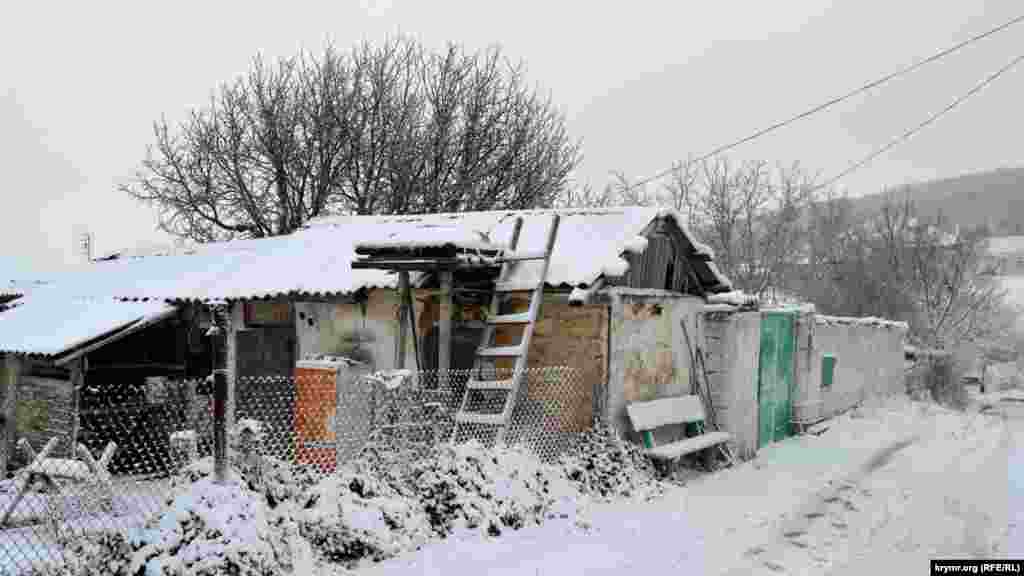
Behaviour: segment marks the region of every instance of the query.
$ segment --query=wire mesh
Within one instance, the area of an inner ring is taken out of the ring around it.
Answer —
[[[234,426],[228,432],[232,466],[249,479],[284,470],[297,482],[330,474],[338,467],[375,451],[415,460],[443,442],[478,440],[490,446],[499,440],[497,432],[504,429],[502,442],[527,446],[543,459],[553,459],[572,444],[573,436],[590,428],[599,391],[584,381],[579,371],[564,366],[527,369],[513,398],[508,390],[470,390],[472,382],[510,381],[512,370],[406,371],[375,372],[350,366],[334,370],[297,369],[294,375],[243,377],[236,382]],[[0,576],[29,573],[42,564],[62,562],[65,545],[84,533],[111,530],[127,534],[164,509],[172,495],[174,478],[188,466],[212,456],[213,422],[209,382],[152,380],[145,385],[100,382],[81,392],[77,425],[65,435],[52,436],[44,446],[24,439],[18,444],[26,464],[0,486]],[[507,414],[506,425],[456,423],[458,414]]]
[[[202,394],[203,382],[150,379],[145,383],[97,382],[79,390],[78,410],[71,429],[42,437],[33,430],[23,430],[14,447],[21,465],[10,478],[0,481],[0,575],[29,574],[47,564],[61,563],[66,545],[85,533],[115,530],[123,533],[137,527],[164,508],[171,489],[171,477],[187,460],[210,454],[212,430],[209,396]],[[186,459],[175,453],[173,437],[181,437],[183,431],[195,448]]]

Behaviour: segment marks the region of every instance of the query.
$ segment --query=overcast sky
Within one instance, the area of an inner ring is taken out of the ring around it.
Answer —
[[[1018,15],[1024,8],[1020,0],[781,0],[737,0],[653,2],[483,1],[279,2],[133,2],[21,2],[5,5],[0,32],[0,145],[4,202],[0,222],[0,276],[36,275],[77,260],[73,235],[86,227],[94,233],[98,253],[167,238],[155,230],[156,214],[115,189],[136,171],[151,140],[151,121],[163,115],[174,121],[205,101],[216,85],[246,71],[254,54],[289,56],[301,49],[319,50],[327,40],[341,47],[362,39],[381,40],[391,31],[414,35],[431,47],[453,40],[473,49],[500,42],[509,56],[526,61],[529,77],[565,109],[571,134],[582,139],[584,159],[576,179],[602,187],[614,169],[636,178],[652,175],[678,159],[702,153],[906,65]],[[731,157],[802,163],[826,178],[944,106],[1024,50],[1023,23],[922,70],[731,153]],[[1024,64],[908,142],[841,182],[852,193],[876,192],[884,186],[1024,164],[1022,100]]]

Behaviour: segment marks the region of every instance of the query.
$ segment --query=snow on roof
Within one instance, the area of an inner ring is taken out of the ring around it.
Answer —
[[[41,280],[30,281],[20,280],[11,280],[4,282],[0,282],[0,297],[9,296],[22,296],[27,294],[39,287],[47,285],[50,282]]]
[[[1024,253],[1024,236],[1003,236],[1001,237],[993,237],[988,240],[988,252],[993,255],[1000,255],[1020,253]]]
[[[544,250],[552,215],[559,214],[561,219],[548,273],[548,284],[555,286],[588,286],[602,276],[621,276],[628,268],[628,262],[622,257],[625,252],[642,252],[647,245],[637,239],[658,218],[669,218],[679,225],[694,248],[696,255],[711,257],[711,249],[698,242],[682,225],[683,219],[674,211],[661,208],[634,207],[570,210],[491,211],[407,216],[341,216],[316,219],[309,224],[309,230],[336,228],[346,229],[368,227],[367,236],[360,236],[360,247],[435,246],[448,242],[464,248],[493,248],[506,246],[511,238],[517,216],[524,218],[516,252],[536,253]],[[537,283],[542,262],[523,262],[515,268],[509,283],[529,288]],[[711,279],[706,288],[716,291],[730,288],[730,284],[711,262],[703,262]],[[457,229],[438,241],[432,231],[438,229]],[[385,230],[385,240],[376,240],[381,233],[377,228]]]
[[[816,315],[816,323],[820,325],[852,325],[878,327],[894,329],[905,331],[909,330],[909,326],[906,322],[896,321],[875,317],[844,317],[821,315]]]
[[[200,245],[187,252],[149,258],[120,259],[82,264],[53,278],[66,297],[144,299],[179,301],[210,301],[288,296],[349,294],[361,289],[396,287],[397,276],[384,270],[352,269],[356,245],[419,242],[435,246],[438,230],[445,241],[463,243],[484,240],[488,246],[508,244],[516,215],[525,218],[517,250],[535,252],[543,250],[553,210],[529,211],[476,212],[406,216],[340,216],[318,219],[292,235]],[[548,275],[549,286],[588,286],[603,275],[621,273],[627,263],[620,255],[640,246],[636,239],[658,218],[669,212],[655,208],[630,207],[626,208],[557,211],[562,217]],[[698,274],[711,292],[731,287],[712,262],[696,262]],[[535,285],[541,262],[522,262],[510,282]],[[707,250],[690,237],[692,243],[702,254]]]
[[[121,302],[109,297],[101,299],[67,298],[63,291],[46,289],[38,291],[22,299],[19,305],[4,312],[0,317],[0,352],[48,356],[58,356],[99,337],[115,333],[138,323],[157,318],[173,311],[175,307],[159,302]]]

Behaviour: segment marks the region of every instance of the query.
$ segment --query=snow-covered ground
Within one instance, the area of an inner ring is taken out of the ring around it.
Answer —
[[[592,504],[582,526],[572,519],[547,519],[543,525],[503,531],[497,538],[481,530],[461,531],[445,540],[429,540],[420,550],[403,553],[378,564],[364,564],[357,573],[370,576],[504,574],[570,576],[580,574],[710,574],[714,575],[916,573],[926,570],[929,558],[1023,556],[1024,548],[1024,393],[1010,391],[974,398],[970,408],[964,413],[898,398],[859,408],[832,421],[820,435],[801,436],[764,448],[755,460],[672,488],[661,500]],[[353,574],[335,565],[315,565],[308,545],[294,546],[292,565],[302,574]],[[25,528],[0,532],[0,537],[24,537]]]
[[[1008,304],[1018,309],[1021,313],[1018,317],[1016,327],[1018,332],[1024,334],[1024,275],[1000,276],[1000,284],[1002,289],[1006,291],[1006,300]]]
[[[916,573],[926,569],[929,557],[999,556],[1006,554],[1009,432],[1001,416],[991,410],[960,413],[900,398],[837,418],[822,435],[798,437],[764,449],[755,460],[672,490],[663,500],[650,504],[609,503],[594,507],[589,534],[559,522],[526,529],[494,539],[453,538],[381,563],[360,573],[377,576],[412,574],[527,574],[567,576],[579,574],[813,574]]]

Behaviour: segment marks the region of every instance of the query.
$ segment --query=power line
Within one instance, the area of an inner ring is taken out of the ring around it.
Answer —
[[[879,156],[901,143],[907,140],[916,133],[933,123],[941,117],[955,109],[966,100],[979,92],[1023,60],[1024,54],[1018,56],[995,72],[991,74],[981,82],[939,111],[930,116],[922,122],[909,129],[889,142],[819,185],[814,187],[811,191],[816,191],[834,184],[838,180],[866,165]]]
[[[728,150],[751,141],[790,124],[801,120],[851,98],[936,61],[965,47],[1002,31],[1014,25],[1024,21],[1024,15],[1020,15],[1002,24],[954,45],[927,58],[919,61],[898,71],[889,74],[801,113],[784,120],[777,122],[750,135],[718,147],[694,160],[696,162],[701,162]],[[670,174],[675,167],[671,167],[647,178],[639,180],[623,190],[630,191]]]

